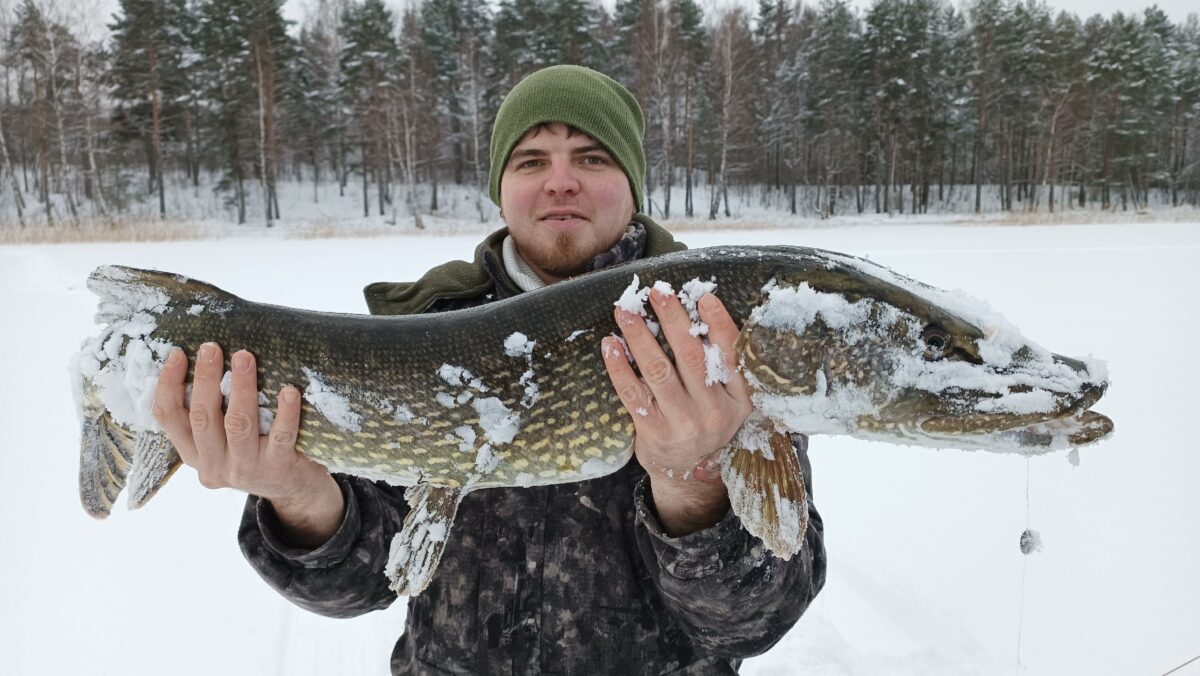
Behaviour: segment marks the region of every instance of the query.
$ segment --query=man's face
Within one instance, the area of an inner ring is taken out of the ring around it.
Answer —
[[[580,273],[592,258],[612,247],[623,234],[634,213],[634,205],[628,178],[608,151],[587,135],[577,132],[569,136],[570,128],[561,122],[532,128],[515,146],[501,177],[500,193],[503,216],[518,251],[524,260],[549,284]]]

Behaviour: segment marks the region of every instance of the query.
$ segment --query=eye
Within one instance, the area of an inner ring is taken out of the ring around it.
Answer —
[[[518,169],[527,168],[535,166],[541,162],[541,160],[532,159],[521,162],[517,167]]]
[[[935,360],[942,358],[950,344],[950,339],[948,334],[942,329],[934,325],[929,325],[924,331],[922,335],[922,340],[926,347],[925,358]]]
[[[583,157],[584,164],[599,165],[607,164],[607,160],[601,156],[593,155]]]

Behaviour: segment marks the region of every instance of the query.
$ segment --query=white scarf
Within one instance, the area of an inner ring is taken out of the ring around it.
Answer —
[[[511,236],[506,236],[502,244],[502,250],[503,262],[507,273],[520,289],[527,292],[546,286],[546,284],[519,254]]]

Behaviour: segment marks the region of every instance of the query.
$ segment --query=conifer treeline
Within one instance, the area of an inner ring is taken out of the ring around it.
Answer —
[[[878,0],[860,15],[838,0],[812,5],[786,0],[760,0],[756,13],[735,7],[707,17],[694,0],[619,0],[611,14],[592,0],[504,0],[493,11],[486,0],[423,0],[396,14],[380,0],[322,0],[294,31],[280,16],[281,0],[122,0],[104,43],[82,41],[49,0],[23,0],[0,15],[4,97],[0,104],[0,211],[48,222],[85,215],[124,213],[135,202],[152,202],[169,218],[167,192],[184,182],[218,191],[239,222],[281,218],[278,188],[282,181],[361,187],[363,213],[438,212],[439,186],[455,183],[485,187],[489,128],[501,98],[521,77],[547,64],[577,63],[605,71],[630,87],[647,112],[648,211],[660,216],[716,216],[729,213],[729,188],[753,185],[763,201],[794,213],[919,212],[944,208],[1058,209],[1068,207],[1140,208],[1149,202],[1200,205],[1200,24],[1194,16],[1176,25],[1159,10],[1082,19],[1033,1],[972,0],[961,13],[944,0]]]

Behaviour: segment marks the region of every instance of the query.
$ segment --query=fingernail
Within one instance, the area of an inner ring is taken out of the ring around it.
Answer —
[[[625,326],[632,326],[634,323],[635,315],[623,309],[618,311],[617,318],[618,324]]]
[[[178,362],[183,354],[183,351],[177,347],[173,347],[170,351],[167,358],[167,363],[172,365]]]
[[[705,308],[714,309],[718,303],[716,296],[710,293],[708,293],[701,297],[699,304]]]
[[[295,388],[289,385],[284,387],[281,391],[279,396],[281,401],[286,404],[292,404],[296,402],[298,394]]]
[[[210,362],[214,360],[215,356],[216,347],[215,343],[203,343],[199,349],[199,357],[205,361]]]
[[[616,339],[610,336],[602,339],[602,356],[605,358],[611,358],[618,355],[620,352]]]
[[[245,351],[240,351],[233,356],[233,367],[236,372],[245,373],[250,370],[251,362],[250,356]]]

